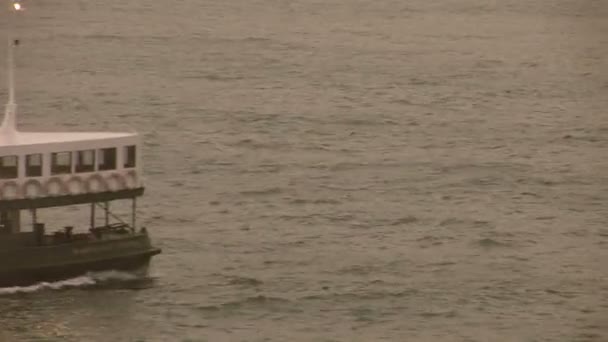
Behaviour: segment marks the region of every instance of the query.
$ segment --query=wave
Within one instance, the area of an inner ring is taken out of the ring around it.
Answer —
[[[321,301],[325,302],[330,301],[340,302],[359,303],[363,301],[392,299],[393,300],[415,296],[419,294],[419,290],[413,289],[409,289],[397,291],[374,291],[334,292],[328,291],[329,287],[323,287],[323,291],[319,293],[307,295],[302,297],[289,299],[274,296],[258,295],[250,296],[234,300],[221,303],[207,304],[195,306],[198,311],[215,314],[220,313],[224,313],[245,312],[250,310],[265,309],[269,309],[275,312],[298,312],[301,310],[300,306],[307,302]]]
[[[408,225],[406,224],[414,223],[418,222],[418,218],[414,216],[408,215],[409,216],[402,217],[398,219],[392,221],[388,224],[391,226]]]
[[[84,275],[64,280],[52,282],[42,282],[27,286],[17,286],[0,288],[0,296],[17,294],[32,293],[47,290],[60,290],[72,288],[79,288],[99,286],[109,283],[134,281],[144,279],[136,273],[126,272],[122,271],[110,270],[111,271],[94,272],[90,272]]]
[[[303,300],[310,301],[322,300],[323,301],[333,300],[338,301],[355,302],[367,300],[380,300],[392,298],[404,298],[418,295],[420,291],[416,289],[403,289],[405,290],[393,291],[364,291],[342,292],[325,292],[306,296],[302,298]]]
[[[265,188],[254,190],[245,190],[240,192],[241,195],[248,196],[269,195],[272,195],[281,193],[285,190],[284,189],[279,187],[273,187],[269,188]]]
[[[295,204],[338,204],[342,203],[338,200],[330,199],[303,199],[300,198],[296,199],[290,200],[290,203]]]
[[[503,247],[507,247],[511,246],[508,243],[499,241],[491,238],[485,238],[475,241],[475,244],[485,248]]]
[[[252,296],[241,299],[218,304],[212,305],[201,305],[196,308],[201,311],[212,312],[223,310],[235,310],[260,307],[269,307],[274,310],[278,310],[282,308],[287,308],[291,307],[289,300],[281,298],[261,295]]]
[[[454,317],[458,314],[456,310],[446,309],[437,309],[439,310],[424,311],[419,314],[421,316],[426,318],[439,317]]]
[[[229,284],[232,285],[257,286],[261,285],[264,283],[260,280],[255,278],[246,277],[235,276],[231,277],[230,276]]]

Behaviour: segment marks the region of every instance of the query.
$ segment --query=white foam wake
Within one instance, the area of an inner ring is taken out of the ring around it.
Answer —
[[[95,282],[95,283],[111,281],[129,281],[136,280],[142,278],[139,274],[131,272],[120,271],[114,270],[108,270],[110,271],[91,272],[86,275],[92,278]]]
[[[136,274],[121,271],[109,270],[111,271],[91,272],[84,275],[69,279],[53,282],[42,282],[28,286],[20,286],[0,288],[0,295],[8,295],[22,293],[30,293],[45,290],[57,290],[69,288],[73,288],[90,286],[105,282],[114,281],[131,281],[141,278]]]

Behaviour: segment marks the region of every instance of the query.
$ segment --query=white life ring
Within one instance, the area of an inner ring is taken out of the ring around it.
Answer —
[[[88,178],[86,184],[86,191],[94,193],[106,191],[107,187],[106,183],[103,178],[100,175],[96,174]]]
[[[128,172],[125,178],[125,184],[128,189],[132,189],[137,187],[138,185],[138,180],[136,172],[132,171],[131,171],[129,172]]]
[[[83,180],[78,176],[73,176],[68,180],[67,184],[68,192],[73,195],[81,194],[85,191],[84,184]]]
[[[106,182],[108,191],[116,191],[123,190],[125,187],[125,182],[122,176],[117,173],[112,174],[106,178]]]
[[[42,185],[39,180],[32,179],[27,181],[26,181],[22,187],[23,194],[25,198],[37,198],[42,196],[46,193],[45,192]]]
[[[45,189],[47,194],[51,196],[58,196],[66,194],[67,190],[66,188],[66,184],[58,177],[54,177],[50,179],[45,183]]]
[[[2,189],[1,191],[2,199],[10,200],[19,197],[20,194],[19,187],[16,182],[12,181],[8,181],[3,184],[1,188]]]

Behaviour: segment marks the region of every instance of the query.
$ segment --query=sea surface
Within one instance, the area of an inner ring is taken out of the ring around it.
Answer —
[[[608,341],[608,2],[597,0],[288,0],[73,1],[27,0],[17,20],[18,53],[17,92],[21,130],[138,130],[143,136],[147,193],[138,210],[139,222],[147,227],[163,254],[155,258],[147,278],[111,271],[48,284],[0,289],[0,341]],[[40,216],[51,227],[73,212],[43,210]],[[1,10],[2,36],[7,32],[7,11]],[[6,100],[4,81],[0,94]]]

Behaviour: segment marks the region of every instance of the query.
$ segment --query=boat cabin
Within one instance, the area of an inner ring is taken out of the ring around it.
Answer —
[[[11,136],[0,135],[0,201],[30,200],[61,196],[94,194],[106,192],[116,192],[140,187],[139,173],[140,161],[138,154],[138,136],[134,133],[36,133],[16,132]]]
[[[135,223],[135,198],[142,195],[144,189],[140,177],[141,159],[139,151],[140,143],[137,133],[63,133],[21,132],[14,130],[5,131],[0,136],[0,231],[15,233],[21,231],[20,210],[30,210],[32,214],[32,226],[36,225],[36,209],[87,203],[91,203],[91,229],[95,229],[95,206],[100,206],[105,209],[108,218],[108,203],[113,200],[132,198],[133,202],[132,223],[129,228],[134,229]]]

